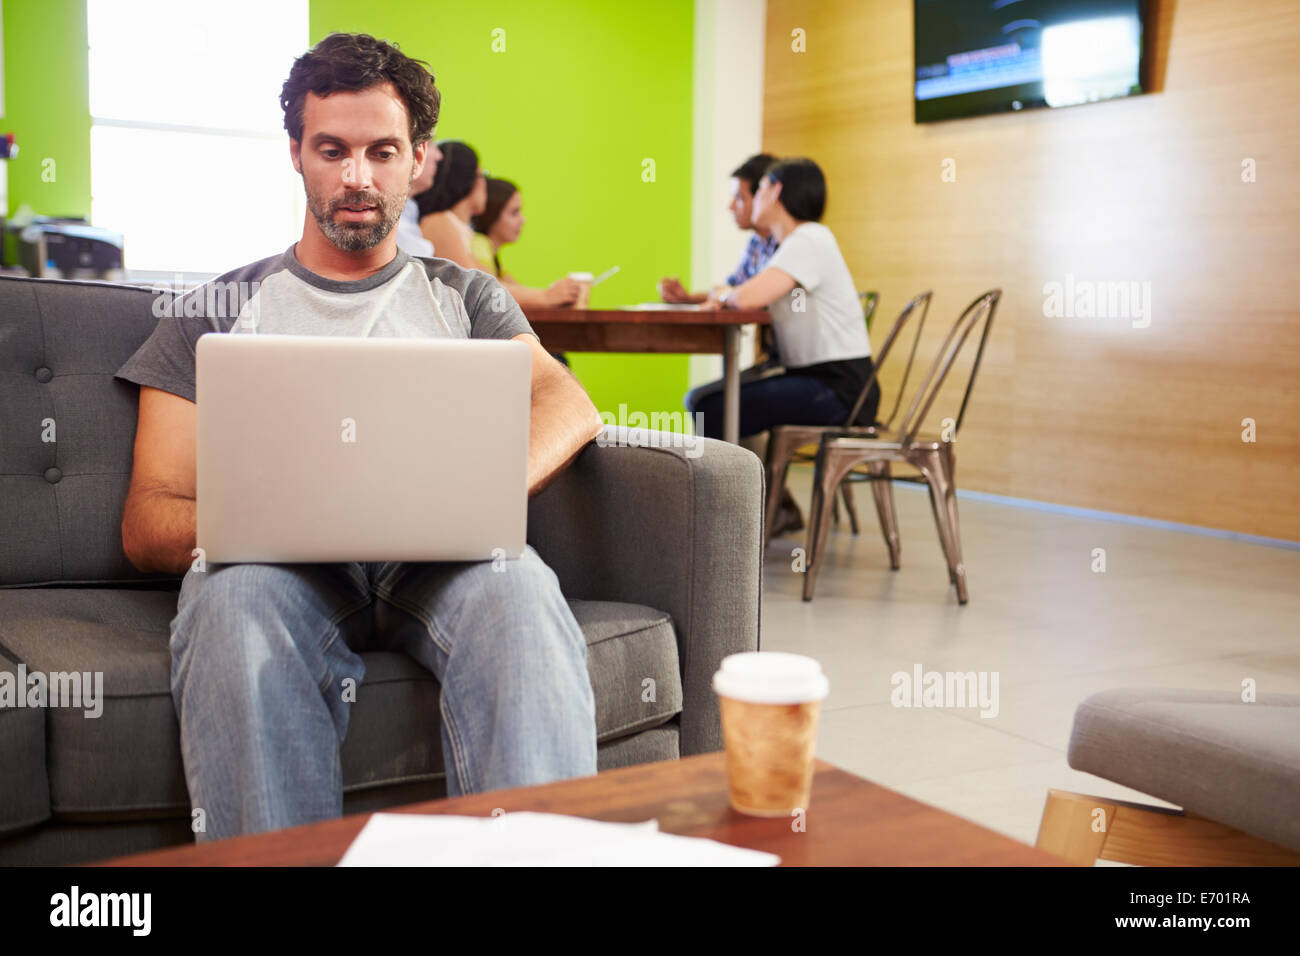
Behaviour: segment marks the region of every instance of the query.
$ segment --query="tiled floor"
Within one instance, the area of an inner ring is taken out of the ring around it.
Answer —
[[[807,654],[821,661],[833,688],[824,706],[817,755],[843,768],[1032,844],[1049,787],[1160,804],[1157,800],[1068,767],[1065,757],[1075,706],[1094,691],[1123,686],[1241,689],[1243,678],[1254,678],[1258,692],[1300,692],[1300,551],[966,499],[958,502],[971,601],[961,608],[948,579],[924,487],[897,485],[896,495],[902,543],[902,569],[891,573],[868,489],[855,495],[864,527],[856,539],[845,524],[831,535],[813,602],[801,602],[802,575],[792,570],[791,550],[804,544],[802,532],[773,540],[766,555],[761,648]],[[924,671],[998,672],[997,716],[982,717],[978,709],[894,708],[892,675],[920,664]],[[806,509],[811,469],[794,467],[789,486]],[[1093,571],[1095,547],[1105,549],[1105,572]]]

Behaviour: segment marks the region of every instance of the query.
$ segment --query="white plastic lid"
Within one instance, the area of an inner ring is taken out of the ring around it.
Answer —
[[[713,678],[712,685],[715,692],[729,698],[756,703],[787,704],[822,700],[829,692],[829,683],[817,660],[801,655],[779,652],[747,652],[725,656]]]
[[[594,282],[594,274],[590,272],[569,272],[568,278],[578,281]]]

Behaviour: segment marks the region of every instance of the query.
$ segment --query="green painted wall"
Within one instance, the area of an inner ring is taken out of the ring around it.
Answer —
[[[27,202],[37,214],[89,217],[91,206],[87,37],[85,0],[3,0],[4,102],[0,133],[15,133],[20,155],[7,163],[10,214]],[[12,246],[7,261],[13,262]]]
[[[348,0],[312,0],[310,36],[315,43],[331,32],[366,32],[399,45],[406,53],[429,63],[444,98],[436,138],[464,139],[476,148],[485,169],[519,184],[527,221],[519,243],[503,249],[502,262],[520,282],[542,286],[570,270],[601,272],[617,264],[622,271],[593,291],[592,306],[613,306],[657,299],[656,282],[664,274],[689,274],[693,29],[693,0],[494,0],[490,3],[438,2],[403,0],[367,5]],[[688,359],[683,355],[578,355],[569,359],[600,410],[680,411],[688,382]],[[642,181],[643,159],[654,159],[655,182]],[[494,52],[494,30],[504,30],[504,52]]]
[[[540,286],[573,269],[599,272],[618,264],[621,273],[593,291],[592,305],[609,306],[654,300],[660,275],[690,273],[693,0],[496,0],[484,4],[403,0],[361,5],[349,0],[311,0],[310,33],[313,43],[333,31],[367,32],[398,43],[406,53],[429,62],[444,97],[437,138],[463,138],[478,149],[485,168],[520,184],[527,223],[520,243],[503,250],[503,262],[520,281]],[[41,215],[90,215],[89,109],[85,0],[2,0],[6,113],[0,130],[16,132],[21,153],[9,168],[10,210],[28,202]],[[620,402],[642,413],[679,411],[689,378],[686,356],[578,354],[570,361],[600,410],[617,413]],[[55,159],[55,181],[42,182],[42,159]],[[654,160],[654,182],[643,182],[644,159]],[[504,30],[504,52],[494,52],[494,30]],[[173,60],[160,60],[160,71],[178,68]]]

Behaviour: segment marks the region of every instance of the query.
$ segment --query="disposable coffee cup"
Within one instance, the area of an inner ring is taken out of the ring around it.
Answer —
[[[568,274],[569,278],[579,283],[580,289],[578,297],[573,306],[575,308],[587,308],[590,294],[594,279],[594,274],[590,272],[572,272]]]
[[[829,683],[816,660],[805,656],[778,652],[755,652],[730,655],[723,660],[711,683],[719,699],[730,803],[737,812],[762,817],[784,817],[809,806],[817,730],[821,703],[829,691]]]

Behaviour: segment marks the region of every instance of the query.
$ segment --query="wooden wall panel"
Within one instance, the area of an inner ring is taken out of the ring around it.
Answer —
[[[860,287],[881,291],[876,341],[909,296],[927,287],[936,291],[924,357],[965,304],[989,286],[1005,293],[958,448],[960,487],[1300,541],[1300,139],[1296,119],[1300,93],[1300,3],[1290,0],[1159,2],[1150,53],[1156,93],[1103,103],[917,125],[912,118],[912,4],[903,0],[768,0],[764,105],[764,147],[779,155],[807,155],[822,163],[831,186],[827,217]],[[1047,318],[1043,286],[1069,276],[1091,282],[1150,282],[1150,325],[1136,329],[1130,319]],[[1241,441],[1243,418],[1256,420],[1257,442]],[[805,30],[806,52],[792,52],[791,31]],[[1256,162],[1256,183],[1241,181],[1245,157]],[[956,160],[956,182],[941,181],[942,162]]]

